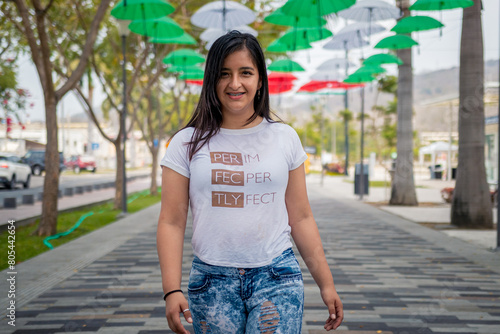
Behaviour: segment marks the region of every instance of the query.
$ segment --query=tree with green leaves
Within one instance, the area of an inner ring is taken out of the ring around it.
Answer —
[[[46,170],[43,189],[42,216],[36,234],[42,236],[56,233],[58,209],[59,165],[57,119],[56,112],[58,103],[66,93],[73,89],[84,74],[103,20],[112,0],[78,1],[60,2],[51,0],[44,3],[40,0],[35,0],[28,2],[24,0],[15,0],[8,3],[1,3],[2,12],[17,31],[16,40],[20,45],[24,45],[30,53],[38,73],[44,96],[47,143],[45,156]],[[70,66],[70,71],[57,83],[57,74],[54,70],[55,54],[60,53],[71,52],[79,55],[78,60]],[[86,25],[81,25],[77,17],[85,18]],[[61,45],[65,40],[69,43],[68,47],[62,49]]]

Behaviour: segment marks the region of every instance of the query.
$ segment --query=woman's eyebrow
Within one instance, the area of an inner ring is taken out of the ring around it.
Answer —
[[[255,68],[251,67],[240,67],[239,70],[254,70],[255,72]],[[226,68],[224,67],[220,70],[223,71],[227,71],[231,70],[230,68]]]

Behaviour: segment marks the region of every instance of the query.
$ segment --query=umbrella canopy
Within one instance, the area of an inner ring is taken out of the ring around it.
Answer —
[[[280,94],[289,91],[293,88],[293,83],[291,82],[285,81],[283,82],[270,82],[268,86],[269,88],[269,94],[271,95]]]
[[[405,35],[393,35],[395,36],[390,36],[383,39],[377,43],[374,47],[374,48],[378,48],[383,49],[383,48],[392,49],[405,49],[410,48],[413,46],[418,45],[418,42],[417,42],[410,37]]]
[[[203,84],[203,80],[201,79],[188,79],[184,81],[186,82],[186,84],[194,85],[198,86],[202,86]]]
[[[209,28],[204,31],[204,32],[200,34],[200,39],[204,41],[214,41],[218,38],[226,34],[226,31],[218,28]],[[258,36],[258,32],[250,27],[244,25],[234,28],[230,29],[239,31],[243,33],[248,33],[256,37]]]
[[[364,65],[358,69],[353,73],[358,74],[363,74],[367,73],[371,75],[376,75],[381,74],[386,72],[386,69],[385,69],[378,65]]]
[[[189,65],[185,66],[175,65],[167,68],[167,72],[170,73],[200,73],[200,70],[203,74],[203,69],[196,65]]]
[[[400,65],[404,62],[398,57],[394,55],[390,54],[383,53],[381,54],[376,54],[369,57],[363,61],[363,65],[371,65],[390,64],[396,64]]]
[[[184,80],[202,80],[204,77],[204,73],[203,69],[199,68],[197,69],[192,69],[191,71],[187,72],[183,72],[179,77],[179,79]]]
[[[158,44],[177,44],[192,45],[196,45],[197,43],[195,39],[190,35],[188,33],[184,32],[183,34],[177,37],[173,37],[157,38],[154,37],[150,39],[150,42]]]
[[[282,60],[277,60],[272,63],[272,64],[268,66],[268,70],[278,72],[290,72],[301,71],[305,71],[305,69],[299,64],[289,59],[280,59]]]
[[[350,24],[338,31],[335,36],[344,38],[349,39],[354,39],[362,37],[366,37],[376,33],[378,33],[387,30],[382,26],[374,23],[370,24],[365,22],[355,22],[357,23]]]
[[[174,20],[166,16],[165,17],[143,20],[138,20],[132,21],[129,25],[129,29],[133,32],[143,36],[159,38],[166,38],[179,37],[183,35],[184,31]]]
[[[217,1],[211,2],[201,7],[191,18],[191,22],[196,26],[203,28],[218,28],[225,31],[232,28],[237,27],[251,23],[255,20],[256,17],[254,12],[244,5],[231,1],[221,0],[223,1]]]
[[[337,89],[342,88],[346,85],[341,82],[332,80],[330,81],[320,81],[312,80],[299,88],[298,92],[313,92],[324,89],[328,88],[329,89]]]
[[[117,19],[126,20],[143,20],[147,19],[158,18],[171,14],[175,9],[171,4],[164,0],[121,0],[111,11],[111,15]]]
[[[344,75],[337,71],[329,70],[326,71],[322,70],[323,71],[318,71],[311,75],[310,79],[314,81],[340,81],[343,79]]]
[[[273,24],[285,26],[300,27],[312,27],[323,26],[328,22],[326,20],[320,17],[306,17],[292,16],[288,15],[283,12],[282,8],[279,8],[273,12],[269,15],[264,18],[265,21]]]
[[[350,75],[342,82],[347,83],[359,84],[373,81],[375,79],[372,74],[366,73],[354,73]]]
[[[442,10],[460,8],[465,8],[473,6],[474,2],[471,0],[417,0],[413,5],[408,8],[411,10],[420,10],[424,11],[427,10]]]
[[[324,62],[318,67],[317,68],[318,71],[327,71],[344,69],[347,67],[351,67],[356,65],[344,58],[334,58],[328,60]]]
[[[289,0],[282,8],[284,13],[288,15],[294,16],[307,17],[317,17],[339,12],[340,11],[350,7],[357,1],[355,0]]]
[[[268,81],[271,82],[275,82],[292,81],[297,80],[297,77],[294,75],[290,73],[278,72],[271,72],[268,76]]]
[[[302,40],[296,43],[284,42],[279,38],[274,41],[270,43],[266,50],[266,51],[271,52],[279,52],[279,53],[291,51],[296,51],[300,50],[309,49],[313,47],[308,43]]]
[[[272,94],[279,94],[291,90],[293,87],[293,81],[297,79],[297,77],[290,73],[285,73],[273,72],[268,75],[268,79],[269,93]]]
[[[351,7],[342,11],[338,12],[339,16],[349,20],[365,22],[378,21],[382,20],[395,19],[399,18],[401,15],[400,9],[384,1],[378,0],[364,0],[362,1],[358,1]]]
[[[333,35],[331,31],[325,28],[321,27],[314,28],[292,28],[287,31],[284,35],[279,38],[285,43],[298,43],[296,44],[312,43],[332,36]]]
[[[194,65],[200,63],[204,63],[205,59],[202,55],[190,49],[180,49],[169,53],[162,61],[166,64],[184,66]]]
[[[444,25],[439,21],[431,17],[425,16],[410,16],[400,20],[391,30],[398,34],[406,34],[417,31],[431,30],[433,29],[442,28]]]
[[[335,50],[349,50],[358,48],[369,45],[369,43],[366,39],[362,38],[361,41],[358,37],[354,39],[346,38],[343,36],[335,36],[327,42],[323,47],[324,49]]]

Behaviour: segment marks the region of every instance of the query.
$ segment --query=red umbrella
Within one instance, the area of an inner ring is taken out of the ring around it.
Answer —
[[[201,86],[203,85],[203,80],[185,80],[186,84],[196,85]]]
[[[349,84],[333,80],[327,81],[325,81],[314,80],[307,83],[301,87],[299,88],[298,92],[313,92],[324,89],[348,89],[356,87],[360,86],[359,85],[355,85]]]
[[[297,77],[290,73],[282,72],[273,72],[268,75],[269,93],[272,94],[279,94],[284,92],[289,91],[293,88],[293,81],[298,79]]]

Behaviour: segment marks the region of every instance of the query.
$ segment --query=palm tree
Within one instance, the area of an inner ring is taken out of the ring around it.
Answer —
[[[485,139],[484,106],[484,69],[483,46],[481,14],[481,0],[474,0],[474,6],[464,9],[463,14],[460,57],[459,97],[459,144],[457,178],[452,202],[451,221],[453,225],[471,228],[493,228],[492,203],[486,176],[484,151]]]
[[[391,196],[389,204],[394,205],[409,205],[414,206],[418,205],[415,188],[413,173],[413,128],[412,124],[413,108],[413,84],[412,61],[412,53],[411,49],[398,50],[397,56],[404,62],[398,68],[399,72],[398,81],[397,96],[398,100],[397,105],[397,149],[396,168],[392,182]],[[409,5],[409,0],[401,0],[400,4],[404,17],[410,16]]]

